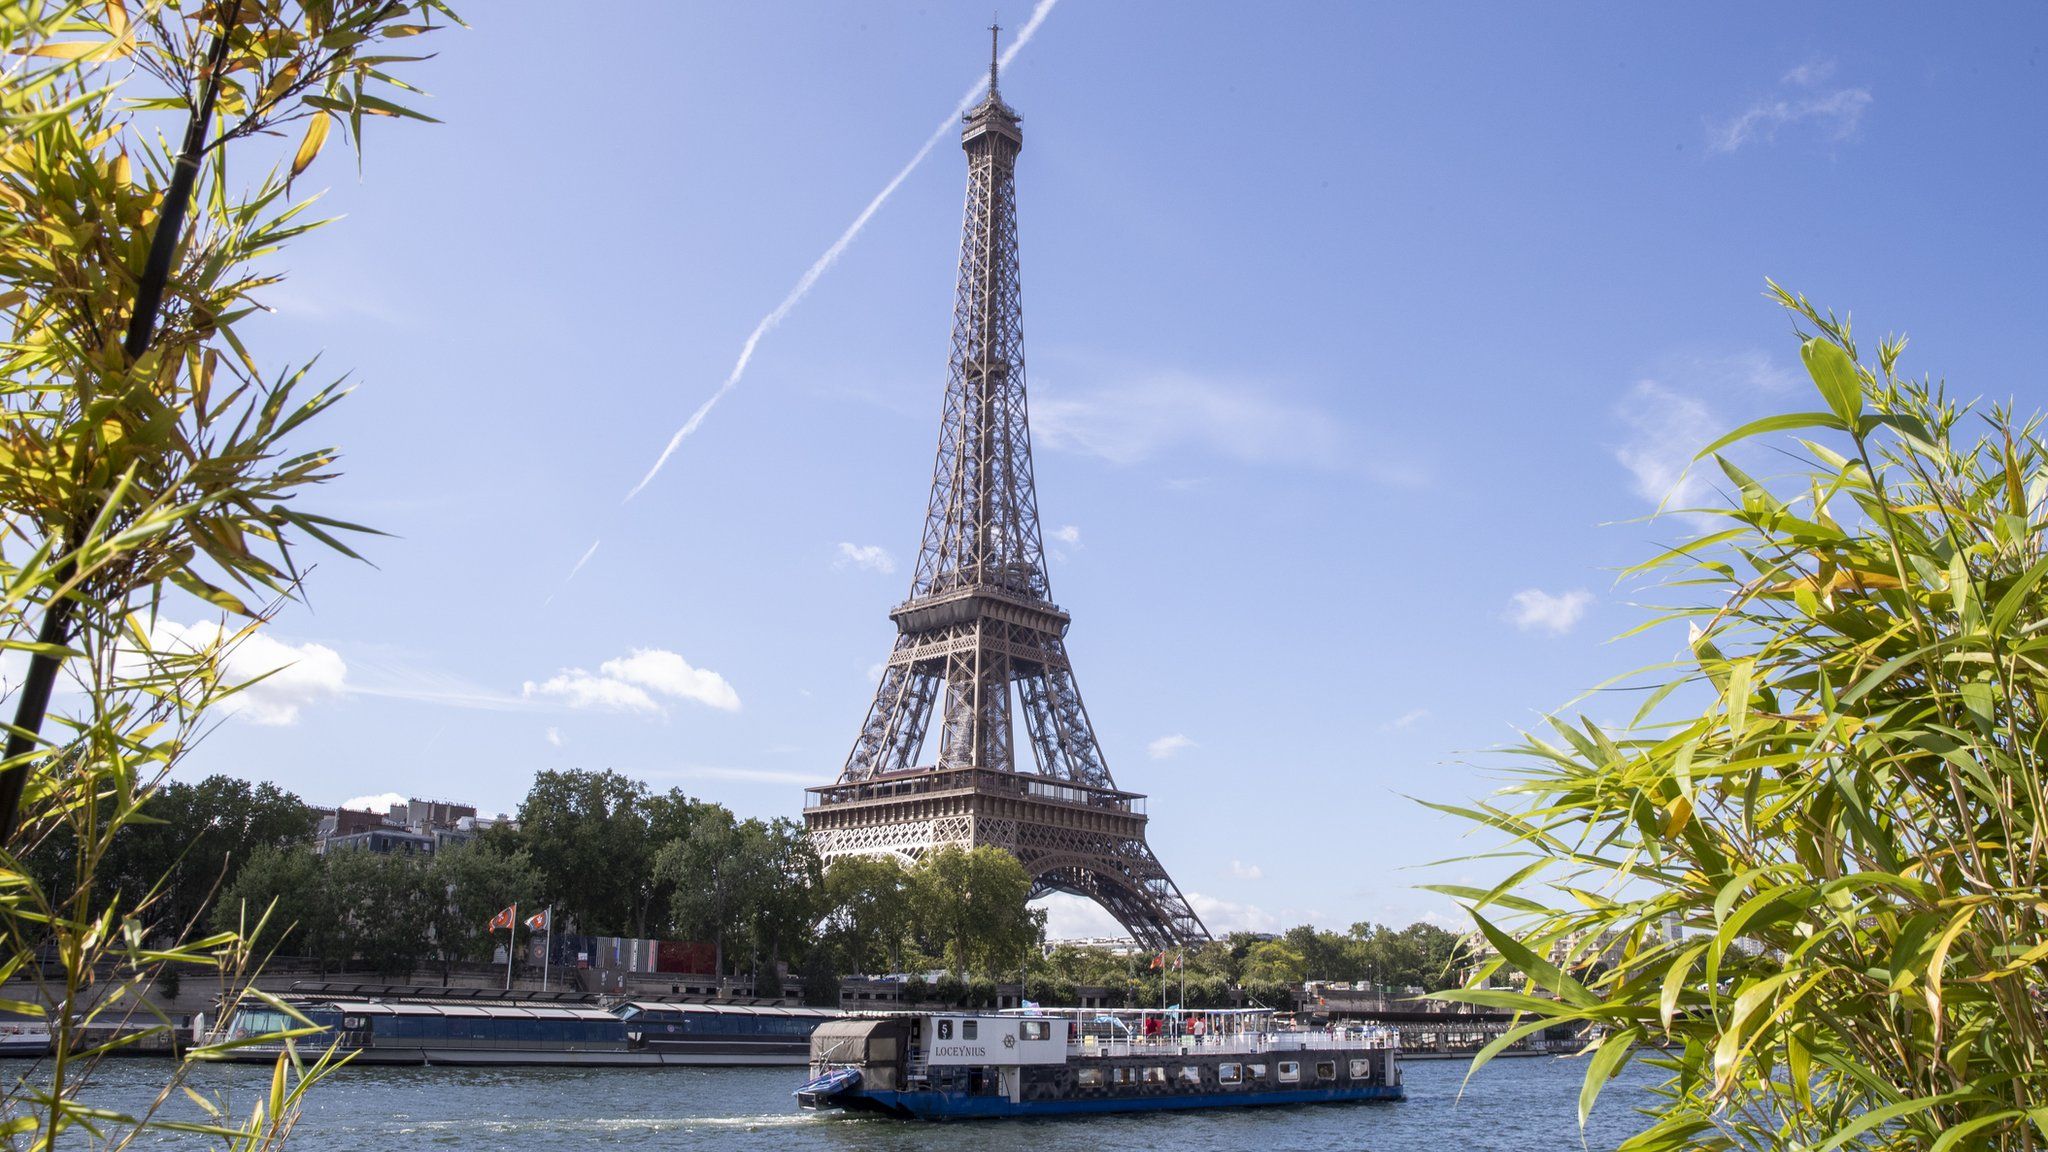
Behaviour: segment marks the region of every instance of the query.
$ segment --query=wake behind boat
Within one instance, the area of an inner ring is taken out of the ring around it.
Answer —
[[[811,1037],[811,1080],[795,1092],[800,1107],[874,1112],[923,1119],[1022,1116],[1404,1099],[1395,1040],[1382,1030],[1277,1028],[1270,1009],[1205,1012],[1028,1009],[987,1015],[917,1012],[837,1020],[821,1025]]]

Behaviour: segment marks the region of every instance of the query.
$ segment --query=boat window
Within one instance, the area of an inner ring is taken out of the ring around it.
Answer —
[[[1336,1076],[1336,1065],[1334,1061],[1323,1061],[1316,1064],[1316,1075],[1319,1080],[1334,1080]]]
[[[1178,1069],[1178,1078],[1182,1083],[1199,1087],[1202,1083],[1202,1076],[1200,1066],[1183,1066]]]
[[[1287,1061],[1278,1063],[1278,1080],[1283,1083],[1291,1083],[1298,1082],[1300,1078],[1300,1066],[1298,1062]]]
[[[1263,1063],[1251,1063],[1245,1065],[1245,1076],[1252,1081],[1262,1081],[1267,1073],[1267,1066]]]
[[[948,1020],[941,1020],[937,1022],[937,1038],[941,1040],[947,1040],[952,1039],[953,1032],[952,1021]]]
[[[621,1018],[631,1020],[639,1016],[644,1014],[644,1010],[636,1006],[629,1005],[620,1011]]]
[[[1137,1069],[1127,1066],[1112,1068],[1112,1083],[1120,1085],[1135,1083]]]
[[[1242,1066],[1237,1063],[1223,1063],[1218,1065],[1218,1083],[1225,1085],[1234,1085],[1242,1082]]]
[[[1082,1087],[1101,1087],[1104,1082],[1103,1069],[1096,1067],[1087,1067],[1077,1070],[1077,1086]]]
[[[973,1020],[966,1020],[961,1022],[961,1035],[963,1040],[972,1040],[977,1038],[978,1028],[978,1022]]]
[[[1151,1066],[1142,1069],[1142,1080],[1147,1083],[1163,1083],[1167,1081],[1166,1070],[1163,1066]]]
[[[1370,1059],[1351,1059],[1349,1063],[1349,1077],[1355,1080],[1369,1079],[1371,1075]]]
[[[1050,1022],[1038,1020],[1027,1020],[1020,1023],[1020,1038],[1027,1041],[1042,1041],[1050,1038]]]

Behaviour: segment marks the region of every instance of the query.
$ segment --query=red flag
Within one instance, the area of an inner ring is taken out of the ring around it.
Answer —
[[[1156,954],[1152,958],[1149,966],[1151,970],[1161,970],[1165,967],[1166,953],[1162,951]]]
[[[549,930],[549,918],[552,910],[547,910],[527,918],[524,923],[531,931],[542,932]]]
[[[500,929],[512,929],[515,923],[516,905],[506,908],[492,918],[487,927],[487,931],[494,931]]]

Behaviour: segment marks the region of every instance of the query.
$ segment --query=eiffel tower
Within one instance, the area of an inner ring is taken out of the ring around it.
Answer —
[[[1019,116],[1000,98],[993,38],[987,98],[965,116],[962,141],[969,177],[947,387],[931,495],[910,597],[890,612],[899,632],[861,732],[836,783],[809,789],[805,823],[822,858],[889,852],[908,862],[941,845],[994,845],[1014,854],[1034,879],[1033,898],[1056,890],[1094,899],[1149,950],[1205,940],[1209,933],[1145,842],[1144,795],[1116,789],[1080,696],[1063,642],[1071,617],[1050,600],[1036,499],[1026,407],[1014,179],[1022,139]],[[1013,740],[1013,711],[1020,706],[1034,762],[1020,766]],[[917,765],[935,711],[939,725],[936,764]]]

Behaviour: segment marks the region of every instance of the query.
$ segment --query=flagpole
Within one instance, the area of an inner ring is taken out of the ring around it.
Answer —
[[[543,991],[549,990],[549,967],[551,959],[552,923],[553,925],[552,905],[549,905],[546,914],[546,935],[544,945],[543,968]]]
[[[505,989],[508,993],[511,989],[513,966],[513,953],[516,940],[516,930],[518,923],[518,906],[516,900],[512,905],[512,911],[511,922],[508,926],[507,967]]]

